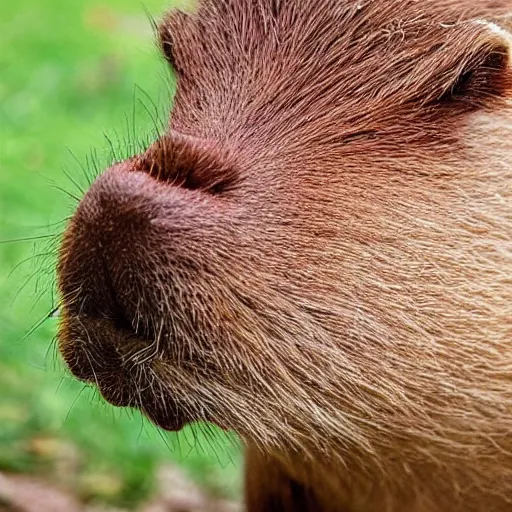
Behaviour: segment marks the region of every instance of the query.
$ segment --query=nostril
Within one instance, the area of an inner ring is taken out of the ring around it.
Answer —
[[[152,145],[138,160],[137,170],[145,172],[158,181],[189,190],[199,190],[215,195],[223,194],[236,183],[237,173],[235,166],[212,144],[207,141],[174,132],[170,132]]]
[[[126,314],[119,304],[114,303],[113,308],[113,317],[112,322],[113,320],[114,327],[120,330],[133,333],[134,329],[132,323],[128,318]]]
[[[121,302],[113,282],[112,276],[105,261],[103,261],[103,288],[105,296],[108,298],[108,302],[107,315],[114,326],[119,330],[136,334],[132,321],[128,317],[126,309]]]

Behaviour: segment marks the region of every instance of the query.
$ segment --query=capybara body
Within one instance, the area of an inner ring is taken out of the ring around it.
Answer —
[[[188,422],[204,420],[238,432],[246,446],[246,505],[248,512],[503,512],[512,510],[512,138],[510,2],[429,0],[203,0],[192,13],[172,12],[162,21],[159,32],[161,48],[178,76],[178,89],[168,131],[143,153],[111,167],[96,180],[79,205],[65,232],[58,270],[63,312],[59,337],[61,353],[75,376],[97,385],[109,403],[139,408],[159,426],[175,431]]]

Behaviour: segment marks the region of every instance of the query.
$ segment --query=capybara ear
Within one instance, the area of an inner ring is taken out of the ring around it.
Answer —
[[[505,26],[491,21],[477,20],[472,22],[463,24],[459,27],[455,27],[446,44],[436,49],[440,64],[433,70],[434,80],[438,82],[433,88],[437,97],[432,99],[436,102],[465,110],[474,110],[478,108],[492,108],[496,102],[512,96],[512,65],[511,61],[512,33]]]

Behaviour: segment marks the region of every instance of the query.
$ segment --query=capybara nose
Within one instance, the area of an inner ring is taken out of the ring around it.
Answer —
[[[226,229],[232,217],[230,205],[221,198],[234,182],[233,166],[225,164],[213,148],[194,139],[170,133],[151,146],[144,154],[114,165],[97,178],[80,203],[67,228],[61,248],[58,270],[59,285],[65,307],[74,314],[114,320],[118,327],[133,329],[135,324],[149,324],[153,311],[168,303],[164,292],[185,273],[193,273],[205,258],[200,255],[226,237]],[[154,335],[153,328],[148,328],[147,336]]]
[[[230,219],[229,208],[224,202],[222,209],[218,208],[220,196],[227,197],[237,180],[237,168],[228,153],[222,151],[212,142],[170,131],[155,142],[142,154],[112,166],[95,181],[79,205],[66,231],[61,249],[58,270],[59,285],[64,304],[79,314],[115,318],[132,324],[149,283],[161,280],[162,273],[171,273],[178,260],[187,260],[188,270],[196,264],[197,254],[204,250],[204,242],[211,238],[217,227]],[[194,240],[199,247],[190,255]]]
[[[147,173],[136,170],[133,161],[128,161],[112,167],[99,177],[82,199],[66,231],[60,254],[58,270],[59,284],[65,305],[76,313],[91,316],[119,316],[120,301],[124,301],[117,291],[125,287],[122,283],[133,282],[137,277],[137,270],[134,265],[133,255],[139,251],[144,255],[150,242],[152,221],[158,218],[158,210],[164,206],[168,208],[173,202],[172,195],[176,195],[176,191],[154,179]],[[80,301],[74,300],[80,295]]]

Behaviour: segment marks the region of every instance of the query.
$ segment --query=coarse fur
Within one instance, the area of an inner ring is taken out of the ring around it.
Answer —
[[[112,404],[139,407],[162,428],[177,429],[188,421],[207,420],[237,432],[246,444],[246,504],[248,512],[503,512],[512,510],[512,141],[511,2],[452,0],[202,0],[194,13],[172,12],[159,25],[161,48],[178,75],[178,88],[168,132],[142,154],[115,165],[98,178],[80,204],[66,231],[58,270],[63,307],[59,346],[74,375],[96,384]]]

